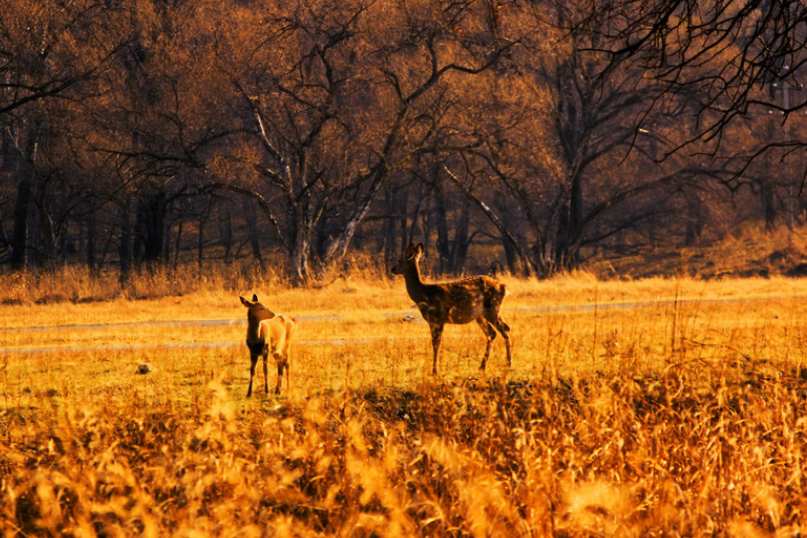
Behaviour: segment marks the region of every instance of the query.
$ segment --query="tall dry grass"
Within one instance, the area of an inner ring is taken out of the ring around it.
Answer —
[[[165,265],[149,269],[144,266],[134,271],[122,281],[119,272],[113,265],[94,271],[82,264],[66,264],[45,269],[33,268],[20,271],[0,270],[0,305],[29,304],[88,303],[116,300],[142,300],[181,296],[197,293],[228,292],[251,289],[268,290],[284,290],[290,288],[290,282],[279,268],[281,262],[272,258],[263,269],[252,260],[238,260],[228,264],[216,260],[206,261],[202,266],[191,264],[177,266]],[[346,259],[343,263],[323,271],[307,285],[307,289],[319,289],[338,283],[385,281],[388,275],[385,265],[371,256],[357,255]]]
[[[420,384],[405,390],[375,389],[246,405],[235,400],[224,385],[215,380],[200,387],[195,398],[183,402],[120,395],[78,406],[58,402],[56,394],[31,409],[5,408],[0,455],[0,526],[5,536],[644,536],[656,535],[795,536],[802,534],[805,507],[805,377],[802,370],[759,371],[749,364],[740,370],[710,371],[688,365],[659,375],[621,379],[599,376],[511,381],[492,380]]]
[[[194,265],[177,268],[166,266],[150,270],[144,269],[135,271],[122,282],[118,270],[114,268],[91,270],[83,265],[66,265],[43,269],[33,268],[21,271],[9,271],[0,273],[0,303],[5,305],[24,304],[87,303],[124,299],[133,300],[177,296],[213,289],[275,288],[285,284],[284,280],[272,272],[261,272],[252,264],[241,262],[231,265],[211,263],[201,269]]]

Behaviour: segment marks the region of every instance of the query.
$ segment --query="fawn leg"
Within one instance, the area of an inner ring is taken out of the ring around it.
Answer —
[[[282,353],[283,361],[286,373],[287,393],[290,388],[290,334],[286,340],[283,349]]]
[[[490,322],[483,317],[481,317],[476,320],[482,329],[485,334],[487,338],[486,350],[481,363],[480,368],[483,372],[485,370],[486,364],[490,354],[491,346],[493,341],[496,337],[496,332]]]
[[[263,369],[264,377],[265,393],[268,394],[268,362],[269,346],[265,344],[263,352]]]
[[[433,350],[433,369],[432,374],[435,375],[437,374],[437,365],[439,349],[441,344],[442,336],[444,325],[440,324],[432,324],[430,326],[432,338]]]
[[[288,377],[288,361],[279,353],[277,352],[273,354],[277,364],[277,381],[275,393],[280,394],[283,376],[283,372],[285,367]],[[287,382],[287,390],[288,388],[288,380]]]
[[[252,393],[253,381],[256,367],[258,359],[258,355],[251,352],[250,358],[251,362],[250,369],[250,378],[248,390],[247,397],[250,397]]]

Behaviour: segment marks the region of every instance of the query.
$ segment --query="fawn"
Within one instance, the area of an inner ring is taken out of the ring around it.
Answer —
[[[437,362],[445,323],[464,324],[476,321],[481,327],[487,338],[487,346],[479,369],[484,370],[490,353],[491,345],[498,331],[505,340],[508,365],[511,365],[511,353],[510,328],[501,317],[499,312],[507,291],[505,285],[488,276],[475,276],[452,282],[427,284],[422,281],[419,265],[419,260],[423,253],[423,244],[410,244],[398,262],[391,269],[392,273],[404,276],[407,291],[410,297],[417,305],[424,319],[428,322],[431,331],[433,348],[433,374],[437,374]]]
[[[296,328],[296,320],[291,317],[273,313],[258,301],[258,297],[254,294],[251,302],[239,295],[240,302],[247,307],[248,325],[246,339],[246,344],[249,349],[251,362],[249,387],[247,397],[251,396],[256,366],[259,357],[263,357],[263,367],[265,387],[265,391],[268,395],[268,368],[267,363],[269,352],[277,362],[278,375],[275,393],[280,393],[284,367],[286,371],[287,391],[289,387],[289,352],[291,340]]]

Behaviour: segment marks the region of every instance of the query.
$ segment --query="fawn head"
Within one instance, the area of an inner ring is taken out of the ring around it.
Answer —
[[[392,266],[391,271],[393,274],[402,275],[406,273],[408,268],[417,267],[417,264],[423,253],[424,248],[421,242],[416,248],[414,244],[410,243],[401,258]]]
[[[275,314],[258,301],[258,296],[253,294],[252,302],[239,295],[239,298],[243,305],[247,307],[248,311],[248,320],[251,322],[258,322],[275,317]]]

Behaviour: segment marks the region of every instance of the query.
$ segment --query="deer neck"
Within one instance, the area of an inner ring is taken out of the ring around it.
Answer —
[[[403,274],[407,291],[411,299],[418,303],[420,303],[424,298],[427,285],[423,282],[418,264],[416,262],[409,266]]]
[[[249,309],[247,314],[248,324],[247,335],[246,339],[248,343],[259,342],[262,338],[260,334],[260,325],[263,320],[274,318],[275,314],[263,305],[257,302],[253,307]]]
[[[260,321],[257,317],[249,316],[248,319],[248,325],[246,339],[247,343],[254,343],[260,341]]]

